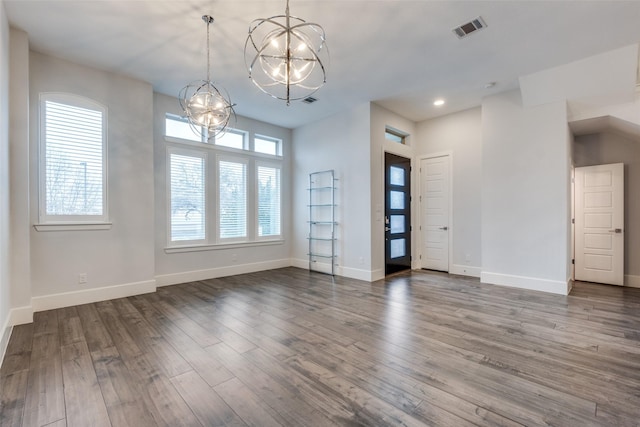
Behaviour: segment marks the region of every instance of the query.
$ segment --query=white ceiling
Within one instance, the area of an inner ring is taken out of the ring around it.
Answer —
[[[206,77],[206,26],[201,19],[202,14],[211,14],[216,19],[211,29],[212,51],[212,78],[230,93],[237,114],[292,128],[332,115],[366,101],[373,101],[411,120],[418,121],[479,105],[483,96],[518,87],[518,77],[640,41],[640,1],[507,1],[333,0],[290,0],[291,14],[319,24],[325,28],[331,57],[327,84],[314,95],[320,100],[313,104],[292,103],[289,107],[259,91],[248,78],[244,63],[243,50],[250,21],[284,13],[285,0],[175,0],[171,1],[157,0],[3,0],[10,23],[28,33],[32,49],[88,65],[115,71],[150,82],[155,91],[175,96],[186,83]],[[489,27],[459,40],[450,30],[481,15]],[[447,99],[445,106],[437,108],[431,104],[437,96]],[[497,82],[494,88],[484,89],[486,82]]]

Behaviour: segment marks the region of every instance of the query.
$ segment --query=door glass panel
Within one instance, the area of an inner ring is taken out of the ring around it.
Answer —
[[[390,172],[389,181],[391,185],[405,186],[405,171],[404,169],[399,167],[391,166],[390,168]]]
[[[390,258],[396,258],[405,256],[405,239],[403,238],[401,239],[394,239],[390,241]]]
[[[390,191],[390,208],[393,209],[404,209],[405,202],[404,200],[404,196],[405,196],[404,192],[396,191]]]
[[[404,233],[405,231],[405,216],[403,215],[391,215],[390,218],[390,232],[393,234],[400,233]]]

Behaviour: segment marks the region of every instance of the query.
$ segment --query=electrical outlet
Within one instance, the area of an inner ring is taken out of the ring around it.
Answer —
[[[87,282],[87,273],[79,273],[78,276],[78,284],[86,284]]]

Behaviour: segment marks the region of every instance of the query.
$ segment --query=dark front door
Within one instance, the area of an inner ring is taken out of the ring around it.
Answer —
[[[385,152],[385,271],[386,275],[411,268],[411,223],[410,212],[411,208],[410,191],[410,159]]]

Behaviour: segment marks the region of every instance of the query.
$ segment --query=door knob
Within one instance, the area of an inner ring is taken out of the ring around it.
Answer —
[[[444,230],[444,231],[448,230],[448,227],[446,226],[442,227],[439,227],[440,230]]]
[[[622,229],[620,228],[617,228],[609,230],[610,233],[615,233],[619,234],[622,233]]]

